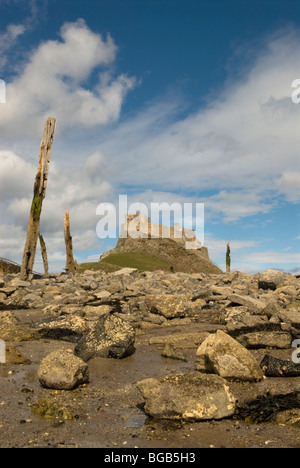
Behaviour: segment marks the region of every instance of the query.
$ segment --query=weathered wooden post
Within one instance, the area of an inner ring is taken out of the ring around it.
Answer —
[[[39,235],[39,239],[40,243],[41,253],[43,261],[45,274],[48,275],[49,271],[48,270],[48,260],[46,248],[46,245],[42,235],[40,233]]]
[[[75,273],[77,270],[78,265],[76,261],[74,261],[73,252],[72,238],[70,232],[70,225],[69,214],[66,210],[64,213],[64,232],[66,248],[66,265],[65,269],[67,273]]]
[[[41,145],[39,160],[39,166],[34,185],[34,190],[33,199],[30,212],[27,235],[24,251],[21,272],[21,280],[27,280],[32,273],[35,257],[37,243],[39,231],[41,211],[42,211],[42,204],[45,197],[50,163],[51,151],[56,124],[56,119],[52,118],[49,118],[46,123]]]
[[[229,273],[230,273],[231,269],[231,265],[230,250],[230,245],[231,244],[227,243],[226,260],[226,272]]]

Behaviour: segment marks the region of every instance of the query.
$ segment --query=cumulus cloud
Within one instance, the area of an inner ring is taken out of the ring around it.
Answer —
[[[33,166],[11,151],[0,151],[0,165],[1,169],[0,176],[0,203],[5,201],[24,196],[32,191],[33,184],[30,182],[33,178],[34,170]]]
[[[79,19],[76,23],[65,23],[60,30],[60,40],[50,40],[40,44],[32,53],[29,61],[19,75],[7,84],[7,102],[5,108],[0,116],[0,132],[3,137],[17,131],[21,134],[32,135],[41,119],[45,119],[50,115],[55,116],[59,122],[58,131],[75,126],[91,127],[115,121],[119,117],[122,104],[126,95],[135,85],[135,79],[124,74],[114,77],[112,70],[112,66],[116,58],[117,47],[109,34],[104,40],[100,34],[92,32],[83,20]],[[91,90],[87,84],[92,74],[98,72],[98,79]]]

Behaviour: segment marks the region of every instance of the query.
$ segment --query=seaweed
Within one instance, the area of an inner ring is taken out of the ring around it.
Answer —
[[[268,394],[259,396],[255,399],[243,402],[244,403],[237,403],[235,413],[233,417],[237,420],[243,420],[249,424],[257,424],[265,422],[271,422],[275,420],[278,413],[289,409],[300,408],[300,393],[295,392],[290,394],[274,395]]]

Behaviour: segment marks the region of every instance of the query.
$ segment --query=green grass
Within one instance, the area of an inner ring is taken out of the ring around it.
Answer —
[[[108,273],[116,271],[120,269],[122,267],[119,267],[102,262],[93,262],[89,263],[83,263],[79,265],[78,272],[82,273],[87,270],[98,271],[102,270]]]
[[[171,267],[172,267],[171,263],[166,262],[152,256],[136,252],[125,252],[121,253],[117,253],[109,255],[105,258],[99,262],[93,263],[88,263],[79,265],[79,272],[81,273],[86,270],[89,269],[96,271],[99,270],[103,270],[107,272],[111,272],[116,271],[122,268],[128,267],[135,268],[139,270],[139,272],[150,271],[163,270],[170,271]]]

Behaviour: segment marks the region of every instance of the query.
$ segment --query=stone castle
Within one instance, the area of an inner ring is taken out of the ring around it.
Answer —
[[[121,227],[120,238],[126,238],[128,237],[134,239],[142,238],[155,239],[170,239],[175,241],[182,246],[190,250],[201,250],[202,246],[201,242],[196,237],[195,231],[191,229],[180,228],[180,224],[176,223],[172,226],[164,226],[166,225],[152,223],[150,218],[138,211],[134,214],[127,214],[126,221]]]

